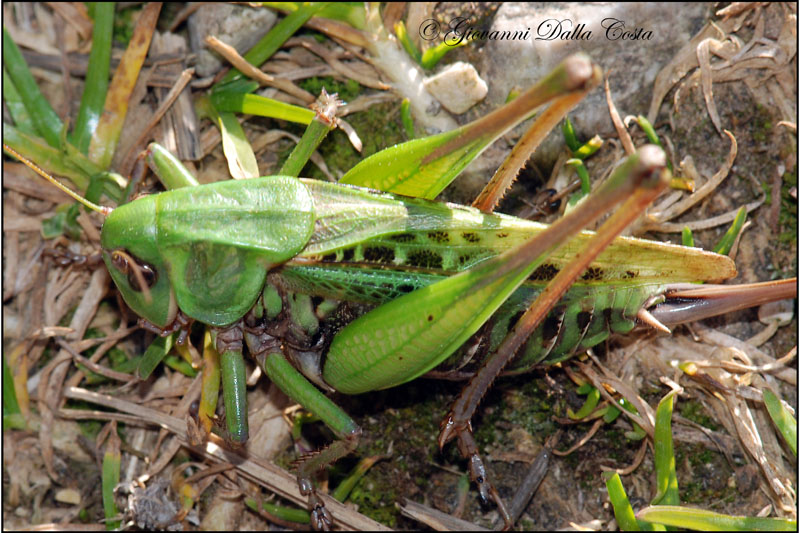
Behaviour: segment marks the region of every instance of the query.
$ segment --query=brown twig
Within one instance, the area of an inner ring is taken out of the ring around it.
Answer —
[[[314,95],[297,86],[289,80],[281,77],[272,76],[260,70],[241,56],[236,49],[213,36],[207,36],[205,41],[208,46],[221,55],[227,60],[237,69],[245,75],[257,81],[261,84],[277,88],[303,101],[307,105],[312,103],[317,99]]]

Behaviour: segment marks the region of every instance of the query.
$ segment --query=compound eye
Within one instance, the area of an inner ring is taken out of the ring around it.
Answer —
[[[136,292],[142,292],[145,288],[151,288],[156,284],[158,277],[157,271],[150,265],[138,259],[127,251],[121,250],[116,250],[111,253],[111,264],[121,273],[127,276],[129,287]]]
[[[147,288],[152,288],[155,284],[158,277],[156,271],[149,265],[143,262],[135,265],[135,267],[130,269],[128,273],[128,281],[131,288],[139,293],[143,290],[140,284],[140,279],[137,275],[137,270],[141,276],[141,280]]]

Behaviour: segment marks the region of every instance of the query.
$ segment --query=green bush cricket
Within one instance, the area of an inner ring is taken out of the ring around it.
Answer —
[[[213,327],[222,360],[228,428],[232,440],[243,444],[247,437],[242,350],[244,343],[270,378],[288,395],[321,418],[342,440],[300,462],[299,487],[309,498],[314,527],[329,528],[333,522],[315,492],[311,475],[356,448],[361,428],[313,385],[350,394],[395,386],[434,371],[467,375],[482,368],[457,402],[444,425],[440,445],[456,437],[483,498],[495,500],[509,527],[510,519],[486,475],[468,421],[488,385],[500,371],[520,372],[567,358],[578,349],[592,347],[613,332],[629,332],[642,308],[668,289],[668,283],[724,279],[736,273],[729,259],[697,250],[653,244],[635,239],[611,240],[654,199],[667,176],[663,152],[649,145],[627,160],[587,206],[544,232],[541,225],[472,209],[283,176],[183,188],[135,200],[109,213],[102,231],[103,260],[127,304],[161,332],[186,331],[192,319]],[[629,196],[633,199],[593,238],[587,232],[560,250],[558,245],[607,210],[610,202]],[[184,172],[174,160],[154,159],[165,155],[156,147],[150,147],[152,163],[166,173]],[[480,337],[494,338],[482,352],[465,353],[464,342]],[[592,262],[582,282],[569,288]],[[546,290],[540,286],[558,272]],[[540,291],[545,305],[533,302]],[[314,308],[312,297],[324,300]],[[592,260],[607,246],[606,254]]]
[[[471,232],[464,244],[501,232],[523,241],[537,225],[497,215],[483,215],[472,209],[452,207],[295,178],[270,177],[246,182],[224,182],[192,189],[186,188],[139,199],[110,212],[103,229],[103,253],[107,266],[128,304],[143,317],[161,328],[173,323],[178,312],[228,332],[252,309],[257,299],[265,308],[261,311],[277,319],[280,313],[262,303],[267,291],[282,290],[371,303],[391,301],[339,331],[331,341],[323,374],[311,374],[294,347],[286,354],[314,381],[347,393],[390,387],[415,378],[440,364],[484,323],[473,315],[491,316],[511,292],[516,296],[515,313],[529,306],[534,288],[514,289],[540,266],[544,258],[520,266],[509,260],[527,252],[525,243],[484,262],[485,268],[466,268],[460,276],[446,277],[421,271],[418,280],[408,281],[412,269],[394,271],[365,267],[370,247],[383,247],[386,241],[408,245],[409,237],[438,231],[452,236]],[[561,319],[563,336],[572,324],[586,321],[578,342],[546,337],[545,328],[537,330],[540,336],[510,368],[512,372],[568,357],[579,346],[590,347],[609,335],[609,329],[622,332],[634,325],[632,319],[644,301],[665,288],[651,281],[634,290],[609,290],[605,297],[589,284],[573,287]],[[343,439],[308,461],[304,489],[316,504],[317,526],[324,527],[328,519],[314,494],[309,477],[317,469],[354,449],[360,428],[306,380],[282,354],[262,323],[244,327],[244,339],[268,375],[289,395],[323,418]],[[336,228],[312,208],[335,200],[351,209],[388,210],[417,211],[416,217],[406,215],[398,227],[393,213],[385,229],[369,228],[373,238],[365,238],[351,227],[344,232],[330,231],[326,239],[314,238],[313,224]],[[399,324],[417,319],[421,326],[408,328],[406,345],[371,356],[370,365],[379,369],[366,377],[364,368],[353,367],[350,343],[357,343],[361,352],[383,348],[373,341]],[[410,355],[410,341],[439,332],[425,326],[439,317],[453,324],[430,354],[423,341],[421,361],[400,372],[385,362]],[[578,319],[580,305],[593,298],[597,317],[603,316],[598,301],[607,297],[610,310],[621,293],[626,306],[611,313],[614,321]],[[443,289],[445,296],[422,296],[422,302],[405,305],[403,301],[441,288],[441,280],[463,280],[463,288]],[[728,259],[697,250],[693,255],[708,259],[716,268],[730,267]],[[331,255],[351,256],[351,263],[363,263],[349,274]],[[237,233],[222,235],[207,226],[211,219],[225,227],[237,224]],[[472,304],[480,311],[469,311],[467,319],[454,319],[447,309],[456,310]],[[459,435],[470,455],[478,456],[468,432]],[[243,227],[269,216],[274,233],[263,225]],[[187,207],[215,214],[193,218]],[[478,479],[486,478],[479,461],[472,474]],[[487,295],[505,291],[495,302],[486,303]],[[619,175],[627,178],[636,162],[631,162]],[[481,490],[489,497],[492,485],[480,483]],[[218,302],[232,296],[231,305],[221,308]],[[241,345],[221,352],[241,354]],[[520,335],[522,342],[532,336],[528,330]],[[452,220],[446,229],[440,224],[445,217]],[[250,312],[244,323],[257,322]],[[175,235],[200,235],[196,240]],[[647,157],[658,157],[654,146]],[[550,350],[541,350],[542,342],[550,344]],[[245,274],[237,277],[231,265]],[[350,278],[350,286],[342,284],[342,278]],[[473,220],[455,221],[460,215]],[[480,303],[464,302],[471,296]],[[560,224],[567,229],[573,220]],[[645,250],[650,244],[638,241]],[[434,226],[425,226],[438,217]]]

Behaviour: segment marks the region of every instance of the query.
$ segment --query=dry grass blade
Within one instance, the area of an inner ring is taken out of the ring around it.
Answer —
[[[19,232],[14,231],[10,231],[5,233],[3,241],[3,260],[5,268],[3,272],[3,286],[2,297],[4,303],[14,296],[19,263]]]
[[[738,435],[744,447],[761,469],[772,490],[777,497],[776,505],[782,512],[795,513],[796,505],[791,489],[785,485],[783,481],[784,477],[778,475],[764,451],[761,434],[758,430],[752,413],[746,402],[732,394],[726,394],[725,398],[733,420]]]
[[[151,2],[144,7],[138,19],[130,44],[123,55],[116,69],[109,85],[103,112],[98,123],[89,148],[89,158],[105,169],[110,165],[114,151],[117,146],[131,99],[151,42],[161,8],[161,2]]]
[[[127,383],[133,381],[138,381],[137,377],[133,375],[115,371],[93,362],[77,353],[71,346],[62,340],[58,340],[58,344],[72,356],[76,363],[79,363],[85,366],[91,371],[104,376],[110,379]]]
[[[732,166],[738,152],[736,140],[732,133],[724,129],[725,134],[729,137],[731,144],[728,156],[722,167],[705,183],[687,198],[674,204],[667,209],[650,213],[647,218],[654,223],[660,223],[671,219],[683,213],[713,192],[716,188],[727,176]]]
[[[54,187],[42,187],[41,182],[39,178],[33,178],[34,175],[24,164],[4,161],[3,164],[2,186],[7,189],[16,191],[27,196],[45,200],[57,204],[71,202],[72,200],[66,193]]]
[[[102,524],[70,523],[44,523],[26,528],[22,528],[18,531],[33,531],[31,532],[40,531],[106,531],[106,526]]]
[[[86,8],[78,9],[78,3],[64,2],[47,2],[46,4],[60,15],[72,26],[77,30],[82,39],[86,40],[91,37],[93,26],[93,22],[87,15]]]
[[[286,46],[302,46],[320,57],[332,68],[344,77],[353,79],[363,86],[383,90],[389,90],[391,87],[380,81],[374,76],[369,76],[357,71],[346,64],[338,60],[334,52],[312,39],[303,37],[299,38],[295,37],[287,40]]]
[[[406,499],[404,505],[400,506],[402,514],[417,521],[422,523],[431,528],[438,531],[491,531],[475,524],[455,517],[451,515],[421,504]]]
[[[667,233],[681,233],[686,226],[693,231],[697,231],[728,224],[734,220],[739,210],[740,209],[733,209],[723,214],[706,219],[682,223],[672,223],[668,222],[656,223],[645,223],[642,227],[642,231],[655,231]],[[748,213],[754,211],[764,203],[764,198],[756,201],[748,203],[743,206]]]
[[[724,38],[723,29],[730,26],[724,22],[720,24],[707,24],[702,31],[692,38],[690,42],[683,46],[671,61],[659,72],[654,83],[653,94],[647,117],[651,123],[655,123],[663,99],[675,84],[679,81],[689,72],[697,67],[697,57],[696,50],[699,43],[708,38]]]
[[[552,453],[557,456],[568,456],[588,442],[605,422],[601,419],[597,419],[593,424],[589,431],[572,446],[568,449],[563,451],[554,449],[553,448]]]
[[[64,391],[64,397],[85,401],[121,411],[138,417],[142,420],[162,427],[174,435],[187,448],[209,459],[235,464],[240,475],[270,489],[283,497],[303,507],[307,502],[307,497],[300,494],[295,477],[270,463],[264,462],[254,457],[249,457],[242,452],[225,449],[221,440],[214,437],[204,446],[191,446],[188,439],[186,422],[179,418],[124,400],[74,387],[70,387]],[[327,508],[334,514],[336,522],[343,527],[359,530],[370,530],[385,531],[389,529],[356,512],[325,494],[320,494]]]
[[[701,326],[696,328],[696,333],[701,340],[709,344],[725,347],[736,348],[745,354],[749,359],[759,362],[763,365],[775,365],[776,359],[755,347],[735,338],[713,329]],[[785,368],[774,373],[774,376],[792,385],[797,385],[797,370],[792,368]]]
[[[643,429],[652,440],[654,434],[655,414],[653,410],[639,395],[632,387],[620,379],[611,375],[594,357],[594,362],[604,370],[604,375],[600,376],[590,366],[580,363],[576,363],[583,374],[587,377],[594,387],[598,389],[603,397],[611,403],[617,403],[606,388],[606,384],[620,394],[636,408],[638,415],[625,410],[620,411]]]
[[[704,97],[711,120],[718,132],[721,132],[721,125],[719,116],[713,99],[711,67],[710,60],[709,45],[712,39],[705,39],[697,46],[697,54]]]
[[[631,155],[636,151],[631,138],[617,110],[610,92],[609,79],[610,72],[606,74],[604,85],[607,104],[609,109],[609,113],[617,133],[624,148],[627,155]]]
[[[375,105],[396,100],[398,98],[395,94],[388,92],[383,92],[365,95],[361,95],[352,101],[346,103],[339,109],[338,116],[343,117],[350,114],[366,110]]]
[[[301,88],[285,78],[271,76],[255,67],[246,60],[231,46],[226,44],[213,36],[208,36],[205,41],[207,45],[226,59],[237,69],[245,75],[264,85],[277,88],[301,100],[307,105],[311,104],[316,100],[315,96]]]
[[[717,11],[715,15],[727,18],[739,15],[744,12],[768,4],[765,2],[733,2],[724,8]]]
[[[142,132],[128,151],[121,165],[123,171],[127,170],[126,174],[130,174],[134,164],[137,154],[136,149],[142,145],[150,132],[161,119],[191,80],[194,74],[194,69],[190,68],[183,71],[168,94],[165,100],[159,107]]]

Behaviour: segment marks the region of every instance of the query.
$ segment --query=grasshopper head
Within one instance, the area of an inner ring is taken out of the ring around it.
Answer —
[[[168,275],[166,264],[156,241],[156,215],[155,197],[145,197],[119,207],[108,215],[102,228],[101,241],[103,258],[111,276],[129,307],[142,317],[160,327],[166,327],[175,319],[177,312],[177,304]]]

